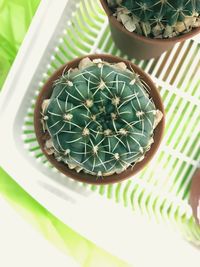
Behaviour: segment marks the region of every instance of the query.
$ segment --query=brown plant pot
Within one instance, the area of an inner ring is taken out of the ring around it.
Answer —
[[[113,15],[112,10],[108,7],[107,0],[100,0],[103,7],[108,17],[113,40],[118,48],[124,53],[131,57],[138,59],[147,59],[159,57],[162,53],[166,51],[171,49],[176,43],[184,41],[192,37],[200,32],[200,27],[194,29],[190,32],[179,36],[167,39],[155,39],[146,37],[133,32],[129,32]]]
[[[192,180],[190,192],[190,197],[189,201],[193,211],[193,214],[195,218],[198,225],[200,226],[200,216],[198,219],[198,209],[200,209],[200,169],[197,169],[192,178]]]
[[[136,164],[133,168],[130,167],[125,171],[119,174],[115,174],[108,176],[104,178],[97,178],[93,175],[87,174],[82,171],[78,173],[74,170],[68,168],[66,164],[62,162],[58,162],[53,155],[48,155],[44,148],[45,142],[48,136],[47,133],[48,132],[44,133],[41,122],[42,117],[41,113],[41,109],[42,103],[45,99],[49,99],[52,93],[53,89],[52,85],[54,81],[58,79],[62,74],[64,69],[67,71],[68,69],[77,67],[81,59],[82,59],[86,56],[70,61],[55,72],[44,85],[37,99],[34,114],[34,124],[36,136],[39,144],[43,152],[52,165],[56,167],[59,171],[63,173],[67,176],[79,181],[88,183],[93,184],[108,184],[122,181],[123,180],[129,178],[134,175],[144,167],[152,158],[156,152],[161,142],[164,130],[165,119],[165,115],[164,109],[160,95],[156,87],[153,82],[147,74],[138,67],[130,62],[121,58],[110,55],[100,54],[87,56],[91,59],[100,58],[104,61],[111,63],[124,62],[128,68],[133,70],[140,75],[141,79],[148,85],[150,89],[149,93],[155,104],[156,108],[160,110],[163,114],[163,117],[161,121],[154,131],[154,139],[155,141],[152,145],[150,149],[146,154],[144,159]]]

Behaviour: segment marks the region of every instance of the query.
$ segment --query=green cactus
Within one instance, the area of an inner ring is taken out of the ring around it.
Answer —
[[[79,69],[71,70],[64,72],[62,76],[55,82],[53,92],[51,98],[43,102],[43,123],[51,138],[46,144],[46,151],[51,154],[54,153],[57,160],[65,162],[70,168],[74,168],[78,171],[83,170],[87,173],[98,176],[104,176],[112,174],[116,172],[119,173],[143,159],[145,154],[149,149],[153,141],[153,130],[160,114],[147,92],[148,88],[144,85],[136,73],[127,69],[125,63],[117,64],[109,64],[100,60],[95,60],[91,61],[86,57],[79,65]]]
[[[137,33],[142,34],[149,37],[153,37],[163,38],[172,37],[177,35],[191,30],[192,28],[200,26],[199,16],[200,12],[200,1],[198,0],[157,0],[139,0],[135,1],[131,0],[119,0],[121,1],[113,0],[108,0],[108,4],[113,8],[114,6],[119,14],[118,20],[122,15],[122,23],[127,23],[127,18],[130,18],[129,24],[135,24],[131,28],[128,24],[128,28],[135,30]],[[123,7],[125,9],[123,12]]]

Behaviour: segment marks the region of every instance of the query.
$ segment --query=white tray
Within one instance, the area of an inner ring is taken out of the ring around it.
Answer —
[[[64,176],[51,167],[41,152],[36,141],[33,126],[33,112],[35,99],[42,85],[52,72],[61,65],[71,59],[80,55],[105,52],[120,56],[120,52],[115,46],[111,38],[106,17],[98,1],[90,0],[76,0],[72,1],[62,0],[43,0],[41,3],[5,84],[0,100],[0,118],[1,132],[0,145],[1,149],[0,164],[24,189],[40,203],[65,223],[92,241],[116,255],[128,261],[133,262],[135,266],[151,266],[151,260],[147,257],[141,257],[144,253],[148,256],[156,256],[158,249],[161,256],[168,248],[168,259],[165,264],[170,264],[170,254],[173,258],[173,249],[176,245],[186,250],[185,257],[190,250],[195,260],[196,251],[181,239],[180,234],[196,245],[200,245],[200,229],[196,226],[192,216],[191,208],[188,203],[188,195],[191,178],[200,161],[200,138],[199,134],[200,126],[200,40],[199,36],[182,44],[178,44],[168,53],[163,54],[159,59],[146,61],[133,61],[150,74],[159,87],[167,111],[167,125],[164,139],[159,151],[147,168],[135,177],[120,184],[100,186],[91,186],[76,182]],[[159,233],[166,242],[163,252],[159,250]],[[155,267],[155,259],[151,258]],[[174,245],[169,247],[169,242]]]

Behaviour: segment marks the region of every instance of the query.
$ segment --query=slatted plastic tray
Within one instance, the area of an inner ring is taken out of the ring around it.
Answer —
[[[109,207],[106,212],[112,211],[116,201],[121,211],[130,209],[133,214],[140,213],[147,217],[174,228],[196,245],[200,245],[200,230],[194,222],[191,208],[188,203],[191,178],[200,162],[200,37],[178,44],[170,51],[164,54],[159,58],[146,61],[131,60],[136,64],[149,73],[159,88],[166,110],[166,127],[164,139],[158,153],[147,167],[133,178],[118,184],[97,186],[78,183],[60,174],[51,166],[42,153],[36,140],[33,124],[33,113],[35,100],[43,84],[53,72],[63,64],[78,56],[95,53],[109,53],[126,58],[116,47],[112,40],[106,16],[99,2],[91,0],[61,1],[55,1],[50,0],[42,3],[35,18],[32,26],[7,81],[2,95],[0,108],[2,113],[1,124],[8,130],[3,132],[5,137],[10,140],[9,147],[5,146],[5,142],[1,140],[1,145],[5,152],[1,159],[2,164],[29,193],[64,221],[91,239],[92,233],[88,234],[89,230],[85,228],[81,229],[80,224],[74,225],[75,218],[66,218],[68,212],[64,213],[64,206],[58,211],[59,204],[63,206],[63,198],[75,210],[70,214],[75,214],[76,207],[80,212],[82,207],[86,213],[96,209],[94,205],[90,211],[90,203],[94,199],[97,207]],[[84,209],[80,202],[85,203]],[[101,246],[105,242],[99,242]],[[11,88],[13,92],[10,96]],[[98,237],[95,241],[98,243]]]

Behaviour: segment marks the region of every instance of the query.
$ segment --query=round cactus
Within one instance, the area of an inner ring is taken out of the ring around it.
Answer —
[[[136,1],[128,0],[107,0],[110,7],[114,7],[116,10],[116,16],[124,25],[129,31],[135,31],[140,34],[150,37],[164,38],[177,36],[181,33],[187,32],[196,27],[200,27],[200,21],[199,17],[200,11],[200,0],[181,0],[177,1],[171,0],[140,0]]]
[[[129,167],[142,160],[153,142],[153,131],[162,116],[161,112],[157,110],[151,98],[149,98],[147,86],[142,82],[137,74],[132,71],[128,70],[124,63],[110,64],[97,59],[92,61],[88,58],[84,58],[79,64],[79,68],[66,71],[54,84],[53,92],[50,99],[44,101],[42,106],[43,114],[42,118],[44,129],[48,131],[50,138],[46,143],[46,151],[50,154],[54,154],[58,161],[62,161],[67,164],[69,168],[73,168],[77,171],[82,170],[93,175],[100,176],[105,176],[124,171]]]

